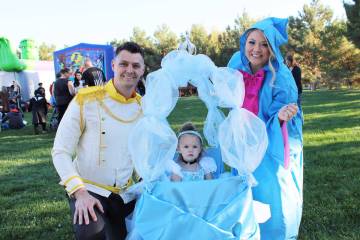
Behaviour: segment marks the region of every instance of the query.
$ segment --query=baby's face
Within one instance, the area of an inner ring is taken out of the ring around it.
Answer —
[[[186,162],[191,162],[198,158],[201,151],[202,150],[201,145],[200,139],[196,136],[189,134],[185,134],[179,138],[178,150],[181,155]]]

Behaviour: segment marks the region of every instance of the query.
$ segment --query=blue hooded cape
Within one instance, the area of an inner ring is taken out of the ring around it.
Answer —
[[[300,111],[287,124],[287,128],[289,137],[290,157],[290,164],[288,168],[284,168],[284,140],[281,129],[280,123],[277,116],[281,107],[290,103],[297,103],[297,87],[290,71],[284,63],[279,47],[283,44],[287,43],[288,39],[286,28],[288,21],[287,19],[273,18],[267,18],[255,24],[240,37],[240,50],[233,55],[228,64],[229,67],[251,73],[249,61],[245,55],[245,45],[249,30],[258,29],[262,31],[267,39],[275,56],[272,64],[275,70],[275,79],[272,84],[273,75],[267,63],[263,68],[265,71],[265,78],[259,93],[259,110],[258,117],[262,119],[266,124],[269,141],[267,152],[262,162],[253,174],[258,182],[257,186],[253,188],[253,193],[254,199],[270,205],[271,211],[271,218],[263,224],[260,224],[261,235],[261,239],[292,239],[297,237],[302,213],[303,164],[302,143],[302,115]]]

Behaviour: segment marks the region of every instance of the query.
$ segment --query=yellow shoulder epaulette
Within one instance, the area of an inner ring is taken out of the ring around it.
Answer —
[[[91,86],[93,87],[89,87],[80,89],[75,98],[76,102],[80,105],[82,105],[86,102],[90,102],[96,100],[102,100],[105,98],[106,92],[104,87],[102,86]]]
[[[93,87],[89,87],[80,89],[75,98],[75,101],[79,104],[80,108],[80,128],[81,132],[83,132],[85,127],[84,122],[84,115],[83,110],[85,102],[89,102],[97,100],[102,100],[105,98],[106,92],[104,87],[102,86],[91,86]]]

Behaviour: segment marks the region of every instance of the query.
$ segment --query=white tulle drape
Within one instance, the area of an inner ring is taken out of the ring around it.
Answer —
[[[174,108],[179,96],[178,88],[187,86],[188,81],[197,88],[199,97],[205,104],[208,109],[204,127],[204,135],[209,145],[221,147],[223,161],[238,170],[240,174],[251,174],[260,163],[267,146],[267,138],[265,126],[261,120],[246,110],[241,108],[244,97],[244,84],[240,72],[227,68],[219,68],[205,55],[191,55],[187,52],[182,50],[175,50],[166,55],[161,63],[161,69],[149,74],[146,80],[146,93],[142,100],[142,104],[144,115],[137,123],[129,139],[129,149],[137,172],[145,182],[150,182],[159,178],[167,168],[175,168],[173,159],[177,144],[177,137],[166,119]],[[225,118],[219,107],[231,108],[229,115]]]
[[[242,107],[245,95],[245,89],[242,74],[235,70],[227,68],[219,68],[213,72],[212,79],[216,93],[220,100],[220,106],[231,109],[228,115],[219,127],[219,144],[221,148],[222,160],[228,165],[238,170],[239,175],[249,175],[252,183],[255,183],[251,174],[259,165],[266,151],[268,143],[265,123],[252,113]]]

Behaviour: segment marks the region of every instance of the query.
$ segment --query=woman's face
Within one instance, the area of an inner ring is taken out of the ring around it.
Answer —
[[[79,80],[81,80],[82,76],[80,73],[76,73],[75,77]]]
[[[250,62],[253,73],[255,73],[260,69],[265,66],[265,65],[268,61],[270,56],[270,52],[268,44],[263,34],[260,30],[253,30],[248,36],[245,47],[245,54],[249,61]]]

